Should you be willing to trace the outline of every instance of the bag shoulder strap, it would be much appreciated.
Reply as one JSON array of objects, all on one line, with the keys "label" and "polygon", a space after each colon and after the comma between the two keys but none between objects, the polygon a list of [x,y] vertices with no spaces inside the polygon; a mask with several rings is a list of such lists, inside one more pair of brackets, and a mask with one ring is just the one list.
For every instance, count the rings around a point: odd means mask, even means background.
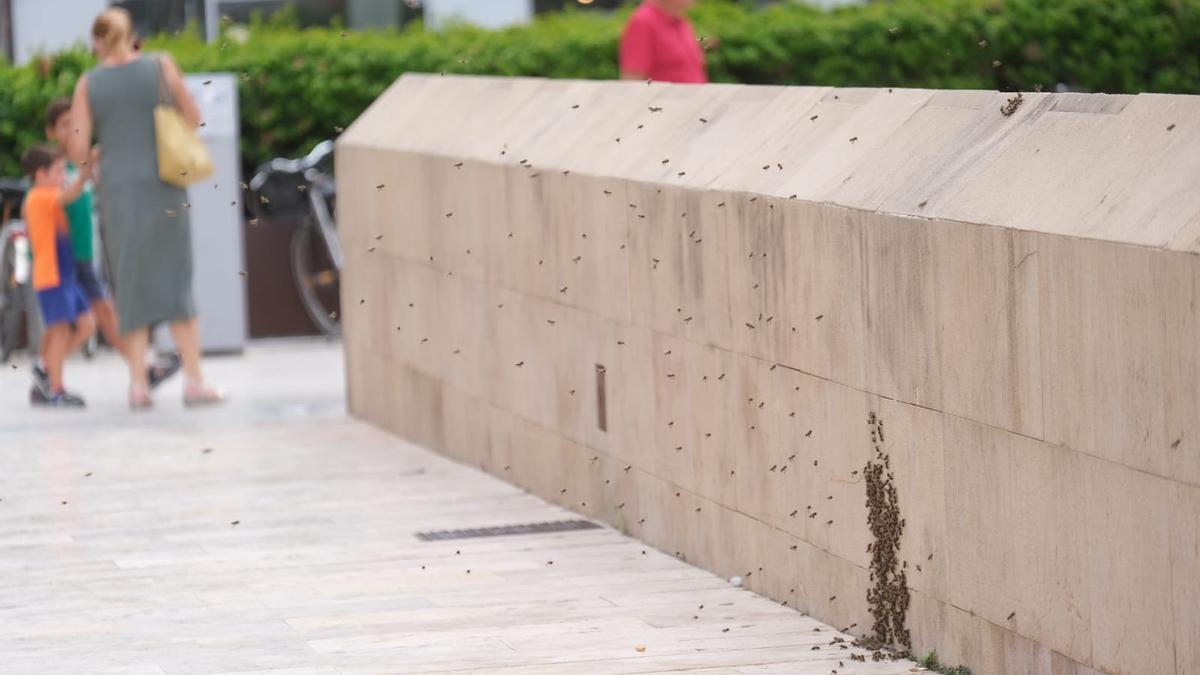
[{"label": "bag shoulder strap", "polygon": [[159,86],[159,104],[165,106],[174,107],[175,103],[174,98],[170,91],[165,72],[164,58],[160,56],[159,58],[155,59],[158,74]]}]

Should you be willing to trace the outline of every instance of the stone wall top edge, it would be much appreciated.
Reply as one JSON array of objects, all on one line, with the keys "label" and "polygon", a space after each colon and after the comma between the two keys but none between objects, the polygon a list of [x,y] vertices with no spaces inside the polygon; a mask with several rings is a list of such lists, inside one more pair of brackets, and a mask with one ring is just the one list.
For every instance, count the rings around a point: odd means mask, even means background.
[{"label": "stone wall top edge", "polygon": [[693,85],[608,81],[556,80],[408,73],[397,80],[340,138],[342,146],[516,166],[522,158],[541,169],[697,189],[740,192],[842,206],[858,210],[986,225],[1200,254],[1200,193],[1193,186],[1200,173],[1200,123],[1200,97],[1158,94],[1127,95],[1026,93],[1012,106],[1016,94],[970,90]]}]

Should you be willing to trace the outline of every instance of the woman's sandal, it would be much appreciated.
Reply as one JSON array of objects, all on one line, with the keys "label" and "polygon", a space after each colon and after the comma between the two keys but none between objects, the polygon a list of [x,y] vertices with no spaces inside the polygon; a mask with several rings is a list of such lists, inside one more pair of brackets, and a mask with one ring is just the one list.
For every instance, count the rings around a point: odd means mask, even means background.
[{"label": "woman's sandal", "polygon": [[198,407],[218,405],[225,401],[225,395],[220,390],[205,384],[188,381],[184,386],[184,393],[183,395],[185,407]]},{"label": "woman's sandal", "polygon": [[153,407],[153,401],[150,396],[148,388],[140,385],[131,385],[129,389],[129,403],[131,410],[138,411],[147,410]]}]

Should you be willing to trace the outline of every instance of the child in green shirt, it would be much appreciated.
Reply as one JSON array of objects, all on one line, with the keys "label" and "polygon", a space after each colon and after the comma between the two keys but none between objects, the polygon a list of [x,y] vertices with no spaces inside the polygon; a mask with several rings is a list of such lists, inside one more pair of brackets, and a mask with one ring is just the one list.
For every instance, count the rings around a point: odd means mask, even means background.
[{"label": "child in green shirt", "polygon": [[[122,342],[117,331],[117,317],[114,305],[106,287],[99,274],[95,263],[95,237],[94,200],[92,186],[89,181],[78,198],[64,207],[69,223],[69,235],[76,266],[76,280],[83,289],[97,323],[106,341],[123,354]],[[71,102],[66,98],[53,101],[47,109],[47,137],[59,147],[64,148],[74,130],[71,120]],[[78,174],[78,168],[68,162],[67,169],[68,181],[72,181]]]}]

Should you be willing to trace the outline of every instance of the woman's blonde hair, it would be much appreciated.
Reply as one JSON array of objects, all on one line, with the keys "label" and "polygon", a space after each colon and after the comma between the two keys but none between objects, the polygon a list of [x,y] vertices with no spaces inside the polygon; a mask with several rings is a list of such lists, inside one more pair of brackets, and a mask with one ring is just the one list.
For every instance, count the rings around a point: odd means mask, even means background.
[{"label": "woman's blonde hair", "polygon": [[129,14],[124,8],[110,8],[99,15],[93,23],[92,37],[110,51],[122,46],[128,46],[132,40],[132,22]]}]

